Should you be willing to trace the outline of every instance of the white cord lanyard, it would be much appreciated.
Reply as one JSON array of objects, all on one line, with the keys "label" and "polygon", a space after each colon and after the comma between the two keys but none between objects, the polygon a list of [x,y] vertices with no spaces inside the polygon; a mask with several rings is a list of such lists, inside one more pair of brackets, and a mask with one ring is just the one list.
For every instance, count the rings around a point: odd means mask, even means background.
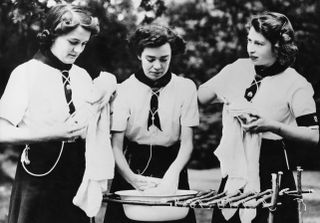
[{"label": "white cord lanyard", "polygon": [[58,157],[55,162],[54,164],[47,172],[39,174],[33,173],[27,169],[26,165],[28,165],[32,162],[29,160],[28,153],[29,149],[30,151],[30,146],[27,144],[24,149],[22,153],[20,161],[21,161],[22,165],[22,166],[27,173],[32,176],[37,177],[41,177],[46,176],[52,172],[58,163],[61,157],[64,147],[64,141],[62,141],[60,151]]}]

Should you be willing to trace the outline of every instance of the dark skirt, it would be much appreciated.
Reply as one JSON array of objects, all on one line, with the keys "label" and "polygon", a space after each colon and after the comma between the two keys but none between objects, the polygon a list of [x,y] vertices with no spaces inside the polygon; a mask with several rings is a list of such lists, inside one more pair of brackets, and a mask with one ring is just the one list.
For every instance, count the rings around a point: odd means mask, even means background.
[{"label": "dark skirt", "polygon": [[[175,159],[177,155],[179,150],[180,144],[176,144],[168,148],[160,146],[153,146],[152,153],[152,158],[149,165],[145,170],[145,168],[148,162],[150,154],[150,147],[147,145],[139,145],[135,143],[129,142],[127,148],[125,151],[125,155],[131,169],[135,172],[147,176],[162,178],[167,170],[171,164]],[[126,217],[123,209],[122,204],[109,202],[107,206],[104,223],[131,223],[138,222],[142,223],[142,221],[135,221],[131,220]],[[111,187],[110,192],[116,192],[114,191],[133,189],[132,185],[126,182],[126,181],[120,174],[116,172]],[[178,189],[189,189],[188,177],[187,173],[187,169],[183,169],[180,174]],[[180,220],[174,221],[167,221],[167,223],[196,223],[194,211],[191,208],[186,218]]]},{"label": "dark skirt", "polygon": [[[260,183],[261,191],[267,190],[272,188],[271,174],[280,171],[284,172],[283,173],[280,190],[286,188],[288,188],[295,191],[296,187],[293,174],[289,167],[287,163],[285,152],[285,145],[282,140],[269,140],[263,139],[262,142],[259,163],[260,179]],[[291,198],[287,197],[282,197],[279,201],[283,204],[278,207],[274,213],[274,223],[298,223],[298,208],[297,201]],[[228,221],[225,220],[221,212],[218,208],[214,208],[213,212],[212,223],[227,223],[241,223],[238,212]],[[268,223],[269,210],[268,208],[257,208],[257,215],[251,223]],[[219,188],[219,192],[223,192],[227,178],[223,178]]]},{"label": "dark skirt", "polygon": [[[35,177],[28,174],[23,168],[20,161],[18,164],[15,178],[11,194],[8,223],[69,223],[73,222],[82,223],[88,223],[90,220],[83,211],[72,203],[72,200],[75,195],[80,184],[83,176],[85,165],[85,159],[84,155],[85,149],[85,140],[77,140],[76,142],[70,143],[66,143],[60,159],[56,166],[51,173],[46,176],[40,177]],[[61,146],[61,142],[52,142],[48,143],[41,143],[29,145],[31,148],[28,153],[28,157],[31,162],[27,167],[31,172],[40,174],[48,171],[57,159]]]}]

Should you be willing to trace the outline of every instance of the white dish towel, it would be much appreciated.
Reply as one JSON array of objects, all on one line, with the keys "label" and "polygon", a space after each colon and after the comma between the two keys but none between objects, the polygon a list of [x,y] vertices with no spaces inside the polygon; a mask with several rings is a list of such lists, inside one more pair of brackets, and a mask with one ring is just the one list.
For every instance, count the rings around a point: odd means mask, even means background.
[{"label": "white dish towel", "polygon": [[[226,194],[231,194],[241,189],[245,192],[260,192],[259,165],[259,160],[261,141],[261,134],[252,134],[244,131],[237,116],[246,114],[251,109],[251,104],[242,101],[240,102],[236,102],[224,105],[222,122],[223,122],[222,138],[218,147],[214,152],[220,162],[222,177],[228,177],[225,187]],[[250,223],[256,215],[256,209],[240,209],[240,218],[242,223]],[[235,213],[237,209],[222,209],[222,213],[227,220],[231,218]]]},{"label": "white dish towel", "polygon": [[110,99],[116,88],[116,80],[113,75],[105,72],[102,72],[99,77],[94,80],[92,91],[91,105],[88,112],[91,116],[88,120],[88,124],[86,138],[86,145],[85,158],[86,166],[82,182],[73,200],[74,204],[82,209],[86,213],[88,217],[92,217],[96,216],[101,207],[103,196],[103,192],[107,191],[108,187],[108,180],[113,178],[114,174],[114,169],[115,163],[111,146],[110,137]]}]

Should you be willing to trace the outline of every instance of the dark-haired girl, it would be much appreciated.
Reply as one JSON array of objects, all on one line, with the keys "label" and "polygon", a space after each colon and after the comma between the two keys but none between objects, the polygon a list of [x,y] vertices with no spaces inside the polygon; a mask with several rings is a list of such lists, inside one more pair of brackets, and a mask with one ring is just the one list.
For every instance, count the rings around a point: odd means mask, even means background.
[{"label": "dark-haired girl", "polygon": [[[291,140],[313,145],[317,144],[319,136],[315,105],[312,86],[297,71],[290,67],[295,59],[297,48],[294,42],[294,31],[288,18],[282,14],[273,12],[266,12],[252,18],[248,26],[248,34],[247,51],[250,59],[240,59],[222,69],[218,74],[199,87],[198,95],[200,102],[207,103],[223,96],[231,105],[241,97],[251,104],[256,110],[251,115],[251,121],[242,125],[244,131],[260,135],[262,139],[260,148],[255,149],[260,150],[259,167],[260,191],[271,189],[271,173],[284,172],[280,189],[287,188],[292,190],[296,188],[290,165],[287,157],[285,140]],[[292,199],[282,199],[282,205],[276,209],[274,223],[291,223],[298,222],[298,215],[297,202]],[[219,209],[214,209],[212,222],[241,222],[238,210],[230,219],[226,218]],[[252,222],[268,222],[268,208],[259,208]],[[224,191],[228,176],[221,182],[220,191]],[[219,86],[224,86],[218,90]]]},{"label": "dark-haired girl", "polygon": [[[117,167],[117,171],[111,187],[111,192],[129,189],[134,189],[157,194],[174,194],[177,189],[189,189],[187,173],[185,166],[189,159],[193,148],[193,127],[197,126],[199,121],[197,101],[196,86],[191,80],[175,75],[170,68],[171,57],[184,52],[185,44],[183,40],[168,27],[154,24],[139,27],[129,40],[129,44],[141,64],[141,68],[120,85],[117,90],[117,96],[114,102],[114,107],[112,119],[112,142]],[[133,222],[125,216],[121,204],[109,203],[106,210],[105,223]],[[190,210],[188,216],[184,219],[174,222],[195,222],[194,212]]]},{"label": "dark-haired girl", "polygon": [[25,144],[26,146],[17,167],[16,174],[12,190],[8,219],[8,223],[69,223],[73,222],[86,223],[90,221],[85,212],[73,204],[72,200],[80,185],[85,167],[85,141],[82,136],[86,133],[86,123],[72,118],[75,111],[85,105],[91,90],[92,80],[85,70],[73,64],[84,49],[91,36],[99,31],[98,19],[92,17],[88,11],[81,7],[72,5],[57,5],[50,9],[47,15],[44,31],[39,34],[40,49],[32,59],[20,65],[13,70],[4,93],[0,101],[0,143]]}]

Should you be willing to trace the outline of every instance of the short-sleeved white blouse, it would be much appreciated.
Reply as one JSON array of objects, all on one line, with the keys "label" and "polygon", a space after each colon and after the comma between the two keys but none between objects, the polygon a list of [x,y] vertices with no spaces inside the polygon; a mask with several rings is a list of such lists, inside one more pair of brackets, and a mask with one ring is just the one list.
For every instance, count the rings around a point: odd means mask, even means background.
[{"label": "short-sleeved white blouse", "polygon": [[[264,117],[273,120],[292,126],[297,126],[296,119],[298,117],[309,114],[313,114],[317,111],[313,97],[314,92],[310,83],[294,69],[289,67],[283,72],[276,75],[266,77],[262,79],[259,89],[251,102],[256,110]],[[239,97],[244,97],[245,91],[251,84],[254,78],[255,74],[254,66],[249,59],[240,59],[226,66],[215,76],[205,83],[203,87],[208,87],[217,88],[219,92],[231,101],[235,100]],[[279,136],[270,132],[266,132],[262,134],[262,138],[273,139],[281,139]]]},{"label": "short-sleeved white blouse", "polygon": [[132,74],[127,80],[120,84],[117,90],[117,96],[113,104],[112,125],[110,130],[117,131],[125,131],[126,137],[130,140],[140,144],[170,146],[180,139],[181,126],[193,127],[199,125],[199,117],[196,87],[194,83],[189,79],[172,74],[172,78],[168,84],[160,90],[158,112],[162,131],[156,128],[152,131],[147,131],[147,124],[150,106],[150,101],[152,94],[151,88],[138,80]]},{"label": "short-sleeved white blouse", "polygon": [[[31,59],[15,68],[12,72],[5,90],[0,101],[0,117],[6,119],[15,125],[21,127],[44,128],[51,125],[64,122],[69,117],[69,108],[67,104],[62,79],[62,75],[60,71],[35,59]],[[72,92],[72,97],[76,110],[80,109],[85,105],[88,98],[92,83],[92,80],[88,73],[83,69],[73,64],[69,72]]]}]

